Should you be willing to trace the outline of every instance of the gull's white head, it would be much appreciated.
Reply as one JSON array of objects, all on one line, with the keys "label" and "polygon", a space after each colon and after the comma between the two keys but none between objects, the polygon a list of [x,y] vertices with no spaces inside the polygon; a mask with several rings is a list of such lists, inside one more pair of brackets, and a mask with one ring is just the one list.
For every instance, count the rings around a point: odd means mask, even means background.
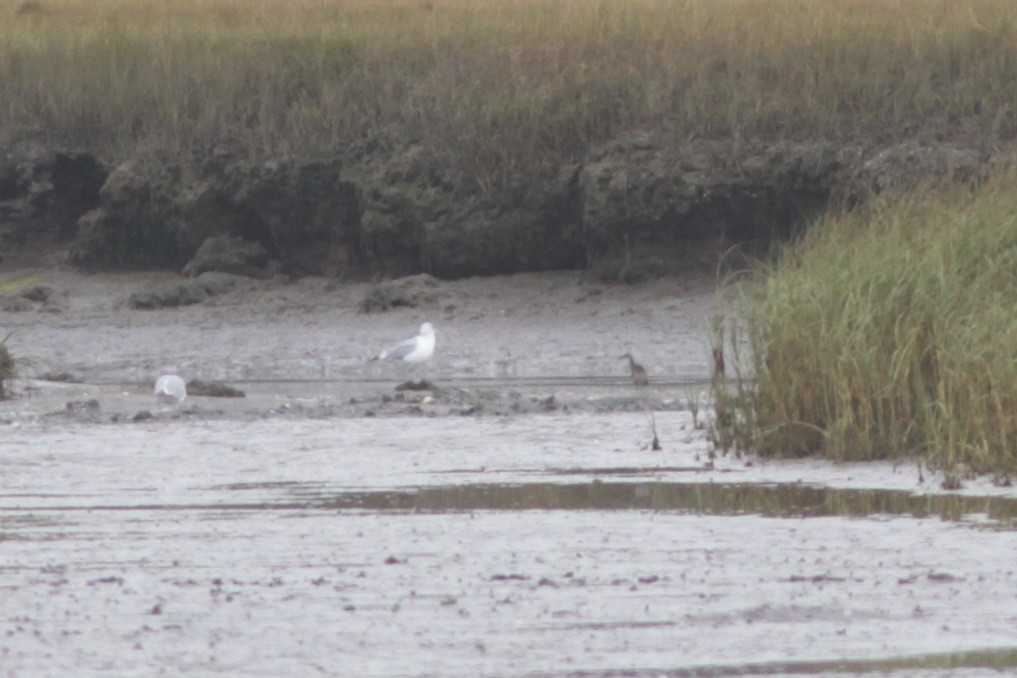
[{"label": "gull's white head", "polygon": [[426,322],[421,325],[419,332],[421,336],[427,337],[434,336],[435,332],[434,326],[430,322]]}]

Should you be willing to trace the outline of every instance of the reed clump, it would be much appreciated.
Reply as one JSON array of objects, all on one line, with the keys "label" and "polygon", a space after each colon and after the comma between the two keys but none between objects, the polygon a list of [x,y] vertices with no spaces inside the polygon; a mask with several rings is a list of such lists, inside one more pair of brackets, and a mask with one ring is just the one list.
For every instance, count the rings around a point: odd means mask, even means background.
[{"label": "reed clump", "polygon": [[1017,32],[1011,0],[859,0],[848,3],[775,0],[763,3],[730,0],[285,0],[36,0],[0,5],[0,134],[13,138],[43,133],[94,145],[116,158],[143,148],[176,151],[225,147],[257,153],[353,152],[413,144],[435,165],[488,189],[579,158],[592,145],[635,127],[655,129],[679,142],[699,137],[868,139],[877,142],[924,135],[929,140],[961,135],[982,141],[1017,138]]},{"label": "reed clump", "polygon": [[730,418],[725,438],[766,455],[788,457],[821,453],[838,460],[918,457],[939,469],[998,473],[1009,478],[1017,469],[1017,214],[1017,175],[1010,173],[990,179],[978,187],[932,186],[904,195],[875,199],[860,207],[822,218],[746,291],[742,311],[747,328],[753,386],[722,397]]},{"label": "reed clump", "polygon": [[0,400],[5,400],[10,398],[11,394],[9,385],[15,374],[15,362],[6,344],[11,335],[9,333],[0,343]]}]

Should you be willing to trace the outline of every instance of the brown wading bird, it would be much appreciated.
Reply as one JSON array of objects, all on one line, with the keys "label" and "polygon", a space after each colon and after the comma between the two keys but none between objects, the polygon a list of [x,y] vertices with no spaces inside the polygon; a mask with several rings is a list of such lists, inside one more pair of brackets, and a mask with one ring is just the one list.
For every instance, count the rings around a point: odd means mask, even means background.
[{"label": "brown wading bird", "polygon": [[640,388],[646,387],[648,384],[648,375],[646,370],[643,366],[636,362],[630,353],[627,353],[619,357],[622,359],[628,358],[632,381],[635,387]]},{"label": "brown wading bird", "polygon": [[725,376],[725,366],[723,348],[721,347],[716,347],[712,349],[712,354],[714,362],[714,377],[723,379]]}]

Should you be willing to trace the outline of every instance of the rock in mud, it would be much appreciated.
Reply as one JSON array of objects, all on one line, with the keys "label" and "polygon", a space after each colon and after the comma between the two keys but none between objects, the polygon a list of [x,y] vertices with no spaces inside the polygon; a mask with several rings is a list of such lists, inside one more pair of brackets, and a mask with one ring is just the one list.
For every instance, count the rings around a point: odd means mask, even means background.
[{"label": "rock in mud", "polygon": [[404,307],[414,308],[423,305],[432,305],[438,302],[441,293],[439,280],[427,274],[412,275],[379,284],[370,290],[360,304],[361,311],[367,313],[378,311],[386,311],[393,308]]}]

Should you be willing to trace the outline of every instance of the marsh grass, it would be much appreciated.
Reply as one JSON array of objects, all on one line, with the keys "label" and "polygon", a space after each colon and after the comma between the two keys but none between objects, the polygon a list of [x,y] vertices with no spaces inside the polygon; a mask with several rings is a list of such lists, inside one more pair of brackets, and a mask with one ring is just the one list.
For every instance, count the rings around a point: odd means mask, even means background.
[{"label": "marsh grass", "polygon": [[698,137],[811,138],[891,140],[918,134],[934,139],[957,134],[993,139],[1017,137],[1017,25],[1011,0],[857,0],[853,2],[710,0],[291,0],[36,0],[0,5],[0,129],[9,139],[44,133],[94,145],[116,158],[142,147],[181,152],[216,146],[258,153],[354,151],[415,144],[430,162],[488,189],[580,157],[591,145],[633,128],[654,128],[679,142]]},{"label": "marsh grass", "polygon": [[0,400],[5,400],[10,398],[10,393],[9,382],[15,377],[15,362],[7,346],[7,340],[14,334],[10,332],[0,342]]},{"label": "marsh grass", "polygon": [[728,445],[776,456],[802,456],[819,452],[839,460],[920,457],[933,467],[955,472],[997,472],[1008,478],[1017,467],[1017,175],[1009,174],[988,180],[979,187],[934,186],[905,195],[874,200],[861,207],[831,215],[815,225],[746,291],[741,311],[747,327],[750,352],[747,373],[755,379],[750,387],[726,388],[718,396],[718,434]]}]

